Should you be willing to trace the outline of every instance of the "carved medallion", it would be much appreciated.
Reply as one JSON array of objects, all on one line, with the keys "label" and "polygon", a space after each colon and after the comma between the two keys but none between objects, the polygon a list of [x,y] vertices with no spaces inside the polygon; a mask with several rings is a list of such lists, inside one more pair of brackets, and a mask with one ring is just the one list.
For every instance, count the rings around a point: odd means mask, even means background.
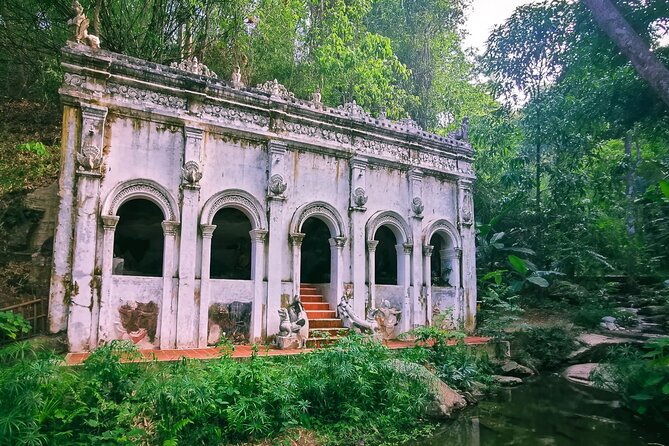
[{"label": "carved medallion", "polygon": [[98,171],[102,163],[103,159],[102,151],[95,145],[91,144],[83,146],[79,153],[77,153],[77,161],[79,164],[79,170],[87,172],[94,172]]},{"label": "carved medallion", "polygon": [[184,183],[188,185],[196,186],[201,179],[203,175],[200,169],[199,163],[192,160],[185,163],[184,167],[182,168],[183,176]]},{"label": "carved medallion", "polygon": [[354,190],[353,195],[353,201],[356,207],[360,208],[364,207],[364,206],[368,200],[368,196],[366,195],[365,190],[361,187],[359,187]]},{"label": "carved medallion", "polygon": [[422,216],[423,211],[424,209],[424,205],[421,198],[419,197],[414,197],[411,204],[412,209],[416,216]]},{"label": "carved medallion", "polygon": [[282,176],[278,174],[274,174],[269,180],[268,185],[270,193],[274,196],[282,196],[284,192],[285,192],[287,188],[287,184]]}]

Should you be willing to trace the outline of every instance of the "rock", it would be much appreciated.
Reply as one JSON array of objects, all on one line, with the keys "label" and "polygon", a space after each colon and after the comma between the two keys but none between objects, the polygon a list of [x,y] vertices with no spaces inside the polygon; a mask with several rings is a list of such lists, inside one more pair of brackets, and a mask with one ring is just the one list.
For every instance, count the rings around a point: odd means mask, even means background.
[{"label": "rock", "polygon": [[563,376],[570,381],[576,383],[590,386],[595,385],[591,379],[592,374],[596,371],[605,384],[613,382],[613,378],[610,374],[605,366],[607,364],[597,363],[585,363],[581,364],[577,364],[569,367],[563,372]]},{"label": "rock", "polygon": [[640,309],[638,313],[640,315],[657,315],[666,314],[669,312],[669,308],[662,306],[652,305],[654,306],[647,306]]},{"label": "rock", "polygon": [[603,330],[604,329],[611,331],[615,331],[624,330],[624,328],[616,324],[616,318],[611,316],[604,316],[601,321],[600,326]]},{"label": "rock", "polygon": [[209,330],[207,342],[208,345],[213,345],[217,344],[220,340],[221,336],[221,332],[220,327],[218,324],[211,324],[209,328]]},{"label": "rock", "polygon": [[523,382],[521,378],[511,376],[493,375],[493,380],[498,384],[503,387],[513,387],[522,384]]},{"label": "rock", "polygon": [[427,414],[429,417],[438,419],[451,418],[453,411],[466,407],[467,403],[463,396],[451,388],[437,377],[436,375],[423,366],[418,364],[397,360],[392,360],[390,364],[399,372],[417,378],[426,384],[433,398],[432,404],[428,407]]},{"label": "rock", "polygon": [[[640,342],[635,339],[591,333],[585,333],[580,335],[577,339],[581,346],[578,350],[573,351],[568,357],[571,363],[584,361],[591,362],[598,361],[604,358],[608,354],[609,346],[611,345],[627,343],[635,343]],[[620,332],[622,336],[628,332]]]},{"label": "rock", "polygon": [[534,372],[526,366],[521,365],[514,361],[506,361],[500,368],[504,376],[526,377],[534,375]]},{"label": "rock", "polygon": [[669,279],[668,279],[664,281],[663,284],[666,288],[669,288]]},{"label": "rock", "polygon": [[563,376],[570,381],[577,383],[592,386],[590,385],[594,385],[590,379],[591,374],[596,368],[601,365],[598,363],[586,363],[582,364],[577,364],[569,367],[563,372]]}]

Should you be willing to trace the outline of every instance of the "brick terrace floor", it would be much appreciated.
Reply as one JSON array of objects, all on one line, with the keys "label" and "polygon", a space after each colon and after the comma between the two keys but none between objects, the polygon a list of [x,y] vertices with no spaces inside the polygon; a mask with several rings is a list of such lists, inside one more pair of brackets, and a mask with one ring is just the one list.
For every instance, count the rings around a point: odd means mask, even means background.
[{"label": "brick terrace floor", "polygon": [[[190,359],[214,359],[222,356],[221,352],[223,349],[215,347],[195,349],[178,349],[162,350],[158,349],[142,350],[139,351],[144,361],[175,361],[183,358]],[[272,346],[268,347],[258,344],[258,356],[283,356],[296,355],[312,351],[314,349],[292,349],[280,350]],[[81,365],[91,353],[68,353],[65,357],[65,365]],[[235,349],[232,353],[232,358],[249,358],[252,354],[252,345],[235,345]],[[389,349],[400,349],[414,347],[415,341],[406,341],[392,340],[383,342]],[[464,341],[466,345],[479,345],[487,343],[490,339],[486,337],[466,337]],[[451,341],[452,345],[456,341]]]}]

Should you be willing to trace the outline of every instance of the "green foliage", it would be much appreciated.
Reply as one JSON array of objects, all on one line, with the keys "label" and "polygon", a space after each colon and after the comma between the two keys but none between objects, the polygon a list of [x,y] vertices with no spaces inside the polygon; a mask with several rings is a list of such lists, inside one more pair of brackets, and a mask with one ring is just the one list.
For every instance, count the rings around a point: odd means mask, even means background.
[{"label": "green foliage", "polygon": [[413,351],[409,350],[404,357],[410,360],[412,358],[431,365],[438,377],[454,389],[468,391],[479,384],[488,385],[492,384],[492,369],[487,356],[479,354],[464,343],[465,333],[446,331],[436,327],[431,327],[418,327],[411,332],[415,337],[417,344]]},{"label": "green foliage", "polygon": [[609,363],[603,366],[602,370],[596,371],[593,378],[596,384],[614,391],[621,396],[626,406],[634,410],[639,414],[656,420],[665,424],[669,424],[669,339],[657,339],[646,344],[641,352],[627,348],[615,348],[611,351]]},{"label": "green foliage", "polygon": [[520,296],[509,286],[502,284],[500,279],[499,283],[490,284],[480,287],[479,296],[479,309],[477,314],[478,330],[483,334],[498,337],[504,337],[506,329],[513,323],[517,321],[524,311],[519,304]]},{"label": "green foliage", "polygon": [[569,330],[562,327],[555,326],[553,327],[537,327],[515,332],[512,338],[512,349],[518,357],[522,363],[529,365],[536,369],[554,369],[563,364],[570,353],[574,350],[575,344],[575,334]]},{"label": "green foliage", "polygon": [[609,303],[597,300],[588,300],[583,302],[571,312],[572,316],[572,321],[576,324],[585,328],[592,329],[599,328],[602,318],[606,316],[611,316],[616,318],[616,324],[625,327],[633,327],[638,324],[638,320],[635,314],[627,311],[617,309]]},{"label": "green foliage", "polygon": [[422,380],[398,371],[392,364],[388,349],[379,343],[353,337],[342,340],[338,345],[303,356],[276,360],[257,356],[257,348],[250,360],[236,361],[227,356],[206,362],[182,360],[173,363],[131,362],[139,358],[137,350],[129,343],[113,342],[96,350],[80,368],[61,367],[59,358],[33,350],[25,343],[14,343],[0,349],[0,397],[4,409],[0,415],[0,443],[13,445],[40,444],[106,445],[111,444],[187,444],[220,445],[277,436],[300,427],[315,430],[325,436],[329,444],[350,444],[361,439],[370,444],[393,443],[407,440],[426,429],[421,421],[430,397]]},{"label": "green foliage", "polygon": [[17,336],[29,332],[31,328],[30,324],[19,314],[9,311],[0,311],[0,344],[9,340],[16,340]]}]

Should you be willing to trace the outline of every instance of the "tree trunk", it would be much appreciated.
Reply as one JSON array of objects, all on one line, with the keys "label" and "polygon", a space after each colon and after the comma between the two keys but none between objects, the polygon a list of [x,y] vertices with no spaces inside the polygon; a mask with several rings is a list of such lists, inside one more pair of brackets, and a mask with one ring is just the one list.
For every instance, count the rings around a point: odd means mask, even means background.
[{"label": "tree trunk", "polygon": [[620,50],[631,62],[637,72],[652,87],[669,108],[669,71],[653,53],[626,20],[609,0],[582,0],[590,10],[599,27],[607,34]]},{"label": "tree trunk", "polygon": [[628,235],[632,236],[636,233],[633,207],[634,195],[635,193],[634,188],[636,163],[632,158],[632,150],[633,136],[632,131],[627,131],[624,141],[624,147],[625,153],[624,158],[627,169],[626,184],[626,226]]}]

